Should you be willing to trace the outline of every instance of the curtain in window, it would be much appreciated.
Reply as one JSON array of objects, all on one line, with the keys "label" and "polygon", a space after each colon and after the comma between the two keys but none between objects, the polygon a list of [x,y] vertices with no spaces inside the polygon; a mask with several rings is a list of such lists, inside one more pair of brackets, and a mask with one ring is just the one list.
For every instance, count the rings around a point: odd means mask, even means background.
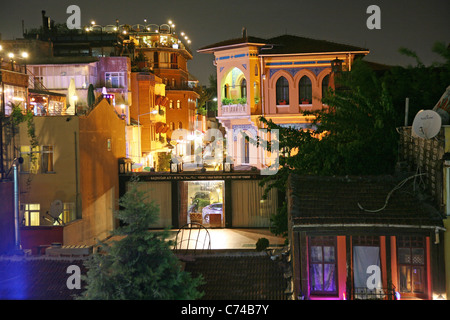
[{"label": "curtain in window", "polygon": [[310,78],[306,76],[304,76],[300,79],[299,84],[299,95],[300,103],[301,103],[306,100],[309,101],[306,103],[311,103],[312,101],[312,84]]},{"label": "curtain in window", "polygon": [[276,85],[276,101],[277,105],[282,105],[289,104],[289,83],[285,77],[281,77],[277,80]]},{"label": "curtain in window", "polygon": [[144,201],[149,202],[154,201],[159,207],[159,220],[151,227],[156,228],[163,228],[168,227],[172,225],[172,197],[171,182],[139,182],[138,185],[138,190],[147,192],[147,197]]},{"label": "curtain in window", "polygon": [[43,146],[42,149],[42,171],[43,173],[52,172],[54,171],[53,166],[53,146]]},{"label": "curtain in window", "polygon": [[337,291],[336,284],[335,252],[335,248],[330,246],[310,246],[310,280],[311,292],[329,293],[333,293]]},{"label": "curtain in window", "polygon": [[369,266],[375,265],[380,269],[380,252],[379,247],[367,246],[353,246],[353,270],[355,294],[356,297],[364,299],[368,297],[364,295],[368,293],[371,294],[381,292],[382,288],[381,279],[373,290],[368,288],[367,283],[368,278],[373,275],[373,271],[368,271]]},{"label": "curtain in window", "polygon": [[277,192],[274,188],[270,191],[266,200],[262,199],[264,188],[259,186],[259,181],[232,181],[232,223],[233,227],[268,227],[269,225],[271,215],[276,213],[277,201]]}]

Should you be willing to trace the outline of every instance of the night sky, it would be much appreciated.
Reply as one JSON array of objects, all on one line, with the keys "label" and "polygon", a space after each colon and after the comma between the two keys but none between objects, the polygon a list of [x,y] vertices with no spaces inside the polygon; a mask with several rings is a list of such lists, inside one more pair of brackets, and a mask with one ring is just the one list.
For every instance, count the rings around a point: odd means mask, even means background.
[{"label": "night sky", "polygon": [[[48,17],[59,23],[65,23],[69,15],[65,12],[69,5],[76,4],[81,8],[81,25],[89,24],[92,19],[101,25],[114,24],[117,18],[121,24],[144,24],[144,18],[150,23],[163,24],[170,19],[175,23],[177,32],[184,31],[192,41],[191,48],[195,57],[188,65],[189,70],[203,84],[207,84],[209,75],[215,72],[210,54],[200,54],[195,51],[204,46],[221,41],[240,37],[243,26],[247,28],[248,35],[264,38],[269,38],[284,34],[289,34],[331,41],[368,48],[371,52],[366,59],[374,62],[397,65],[415,65],[415,61],[398,53],[399,47],[406,47],[417,52],[426,65],[441,59],[430,50],[436,41],[450,42],[450,0],[392,0],[388,1],[346,0],[317,0],[313,1],[291,0],[229,0],[225,1],[175,0],[156,1],[116,0],[103,1],[97,0],[56,0],[38,1],[34,0],[8,1],[3,0],[0,16],[0,31],[3,40],[22,37],[22,19],[26,30],[41,26],[41,11],[45,10]],[[365,24],[370,15],[366,11],[369,5],[378,5],[381,10],[381,30],[369,30]]]}]

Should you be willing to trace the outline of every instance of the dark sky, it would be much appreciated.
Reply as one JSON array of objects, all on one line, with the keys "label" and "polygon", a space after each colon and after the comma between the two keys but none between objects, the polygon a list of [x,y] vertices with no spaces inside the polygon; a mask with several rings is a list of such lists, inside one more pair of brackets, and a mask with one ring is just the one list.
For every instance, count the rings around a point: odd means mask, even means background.
[{"label": "dark sky", "polygon": [[[388,0],[382,1],[370,0],[231,0],[158,0],[108,0],[49,0],[45,1],[31,0],[14,1],[10,0],[2,0],[0,16],[0,31],[3,39],[21,38],[22,32],[22,19],[27,30],[41,25],[41,11],[45,10],[50,18],[59,23],[65,23],[69,15],[65,12],[69,5],[75,4],[80,7],[82,25],[87,24],[93,19],[100,25],[114,24],[116,18],[122,23],[131,24],[144,23],[145,18],[149,23],[162,24],[172,19],[178,32],[185,31],[192,41],[191,47],[194,52],[194,59],[188,63],[189,71],[200,80],[202,84],[207,84],[208,76],[214,72],[211,54],[199,54],[195,51],[204,46],[228,39],[240,37],[242,28],[246,27],[249,35],[265,38],[288,34],[338,42],[368,48],[371,52],[366,59],[380,63],[404,65],[415,64],[415,61],[398,53],[399,47],[406,47],[417,52],[426,65],[441,59],[430,50],[436,41],[450,42],[450,0]],[[366,12],[368,5],[378,5],[381,10],[381,30],[369,30],[366,26],[366,21],[370,15]]]}]

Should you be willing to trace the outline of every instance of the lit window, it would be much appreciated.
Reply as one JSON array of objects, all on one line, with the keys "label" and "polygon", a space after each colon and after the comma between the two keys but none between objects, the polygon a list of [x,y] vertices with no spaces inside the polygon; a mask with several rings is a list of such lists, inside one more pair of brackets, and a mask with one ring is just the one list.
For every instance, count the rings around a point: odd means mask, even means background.
[{"label": "lit window", "polygon": [[286,78],[285,77],[281,77],[277,80],[276,85],[276,100],[277,105],[288,105],[289,103],[289,84]]},{"label": "lit window", "polygon": [[299,84],[299,96],[300,104],[311,104],[312,102],[312,86],[310,78],[306,76],[304,76],[300,79]]},{"label": "lit window", "polygon": [[170,107],[169,105],[170,109],[173,109],[173,102],[174,101],[170,100]]},{"label": "lit window", "polygon": [[24,220],[25,226],[39,226],[40,224],[39,219],[40,221],[40,204],[24,204]]},{"label": "lit window", "polygon": [[399,280],[399,287],[400,293],[415,294],[422,294],[426,293],[426,268],[425,241],[424,237],[416,236],[418,237],[399,236],[397,239],[397,249]]},{"label": "lit window", "polygon": [[124,73],[122,72],[106,72],[105,75],[105,86],[108,88],[120,88],[125,86],[124,75]]},{"label": "lit window", "polygon": [[54,150],[53,146],[43,146],[42,149],[42,173],[49,173],[54,172],[53,161],[54,163]]},{"label": "lit window", "polygon": [[21,146],[20,149],[20,155],[23,159],[24,160],[21,166],[21,170],[22,172],[33,173],[37,173],[39,169],[40,164],[39,161],[40,152],[40,148],[39,146],[32,148],[29,146]]},{"label": "lit window", "polygon": [[247,96],[247,85],[245,77],[244,79],[242,79],[240,86],[241,94],[241,98],[246,98]]},{"label": "lit window", "polygon": [[76,219],[75,203],[64,203],[63,206],[63,211],[59,217],[59,218],[63,223],[67,223],[72,221]]},{"label": "lit window", "polygon": [[311,294],[330,295],[337,295],[337,288],[336,243],[336,237],[332,236],[314,236],[309,238],[309,277],[311,292]]},{"label": "lit window", "polygon": [[250,145],[249,138],[246,134],[243,141],[243,157],[242,162],[248,164],[250,161]]},{"label": "lit window", "polygon": [[181,109],[181,101],[179,100],[177,100],[177,109]]}]

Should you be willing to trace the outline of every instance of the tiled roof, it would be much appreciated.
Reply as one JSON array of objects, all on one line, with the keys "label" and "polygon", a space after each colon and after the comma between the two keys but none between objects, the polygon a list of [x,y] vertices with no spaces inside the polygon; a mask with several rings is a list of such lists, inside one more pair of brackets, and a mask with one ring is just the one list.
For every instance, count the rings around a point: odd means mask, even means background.
[{"label": "tiled roof", "polygon": [[[279,261],[274,261],[266,254],[234,253],[230,255],[209,254],[211,255],[198,256],[185,262],[185,270],[195,275],[202,274],[206,282],[200,289],[205,292],[203,300],[257,299],[283,300],[289,297],[283,293],[287,287],[287,281],[284,277],[287,268]],[[83,260],[78,260],[74,258],[51,258],[46,256],[36,257],[0,257],[0,300],[73,300],[75,296],[81,294],[84,288],[68,290],[66,282],[72,273],[67,273],[67,268],[71,265],[76,265],[80,267],[82,276],[86,274],[86,269],[83,264]]]},{"label": "tiled roof", "polygon": [[[412,187],[413,179],[399,180],[391,176],[367,177],[332,177],[298,176],[292,175],[289,180],[290,213],[291,211],[294,226],[323,225],[353,224],[406,227],[410,226],[414,228],[431,227],[443,227],[442,217],[435,208],[421,200],[412,193]],[[400,182],[404,182],[401,188],[398,188]]]},{"label": "tiled roof", "polygon": [[202,274],[206,283],[198,289],[205,293],[201,300],[288,300],[289,296],[285,292],[288,287],[288,282],[284,275],[288,273],[285,265],[281,260],[277,261],[273,261],[265,252],[264,254],[232,255],[205,256],[195,257],[195,260],[186,262],[185,270],[195,275]]},{"label": "tiled roof", "polygon": [[328,41],[290,35],[283,35],[268,39],[264,39],[250,36],[223,41],[200,48],[198,51],[202,51],[215,48],[219,48],[248,43],[254,43],[267,46],[259,53],[264,54],[282,54],[305,53],[335,52],[362,51],[368,51],[368,49],[355,46]]},{"label": "tiled roof", "polygon": [[0,300],[72,300],[73,296],[81,293],[82,289],[68,289],[67,284],[67,280],[73,273],[67,273],[68,266],[76,265],[80,267],[81,274],[85,274],[85,268],[82,260],[67,258],[49,258],[45,256],[40,257],[0,257]]}]

